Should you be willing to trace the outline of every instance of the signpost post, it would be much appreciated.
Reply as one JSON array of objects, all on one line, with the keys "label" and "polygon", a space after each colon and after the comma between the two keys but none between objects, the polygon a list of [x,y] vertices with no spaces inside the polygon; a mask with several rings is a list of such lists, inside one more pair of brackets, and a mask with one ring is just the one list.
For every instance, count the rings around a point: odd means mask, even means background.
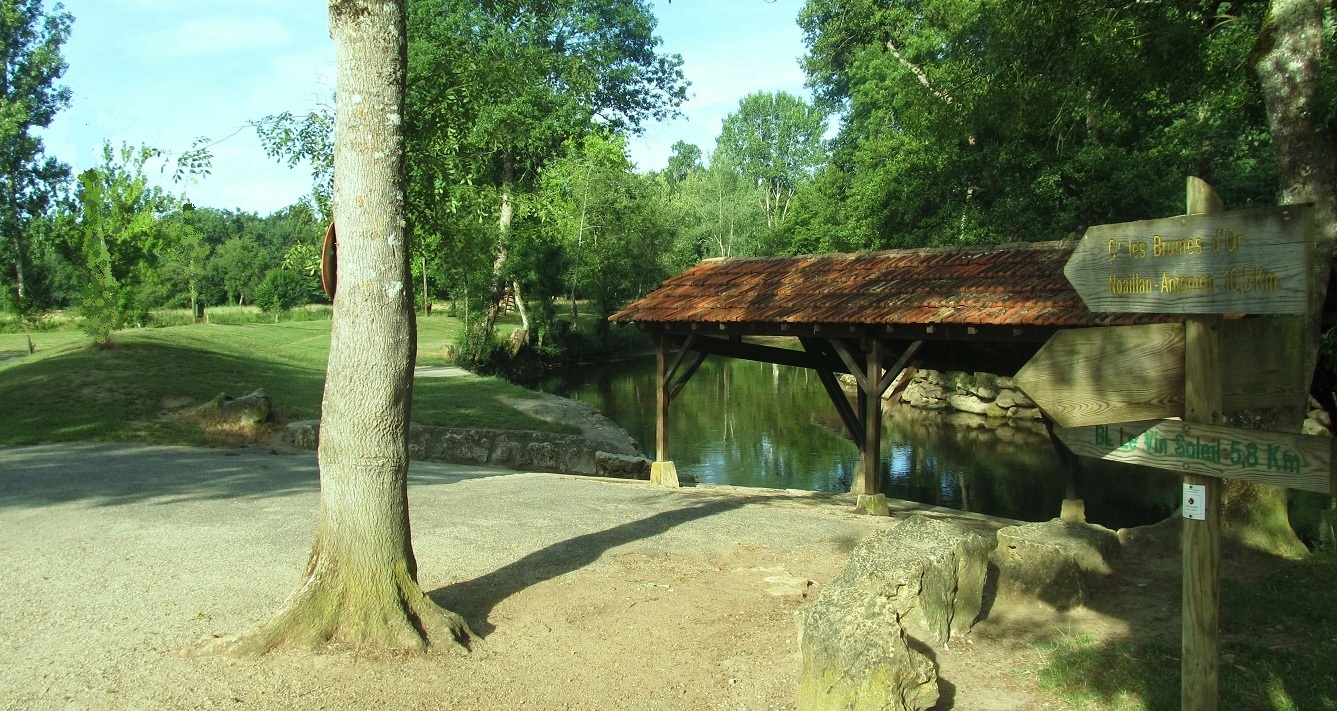
[{"label": "signpost post", "polygon": [[1098,312],[1187,314],[1184,323],[1061,331],[1017,374],[1016,381],[1055,423],[1054,434],[1077,454],[1184,472],[1182,708],[1191,711],[1215,711],[1218,707],[1218,639],[1221,478],[1233,478],[1328,493],[1337,489],[1331,439],[1221,426],[1228,407],[1281,407],[1308,394],[1303,353],[1286,353],[1287,343],[1260,347],[1239,336],[1253,332],[1257,338],[1285,332],[1287,326],[1256,318],[1241,329],[1222,314],[1309,315],[1316,307],[1314,219],[1307,204],[1227,213],[1209,184],[1189,177],[1186,216],[1091,227],[1063,271],[1090,310]]}]

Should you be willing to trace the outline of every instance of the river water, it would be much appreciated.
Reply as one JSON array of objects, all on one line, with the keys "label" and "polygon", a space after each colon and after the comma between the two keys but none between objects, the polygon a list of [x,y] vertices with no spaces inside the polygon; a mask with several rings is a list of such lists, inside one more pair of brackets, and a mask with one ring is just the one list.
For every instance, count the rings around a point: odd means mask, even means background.
[{"label": "river water", "polygon": [[[691,474],[704,483],[835,492],[847,491],[858,460],[858,449],[847,437],[821,383],[811,370],[711,356],[670,407],[670,454],[680,474]],[[1037,422],[1026,426],[998,425],[970,415],[944,415],[897,405],[884,418],[882,484],[887,496],[1017,519],[1039,521],[1057,517],[1068,483],[1045,431]],[[654,446],[655,379],[653,357],[581,368],[528,386],[590,403],[636,438],[643,453],[652,457]],[[1172,513],[1178,502],[1179,478],[1104,462],[1085,462],[1076,482],[1078,496],[1085,499],[1088,520],[1114,528],[1155,522]]]}]

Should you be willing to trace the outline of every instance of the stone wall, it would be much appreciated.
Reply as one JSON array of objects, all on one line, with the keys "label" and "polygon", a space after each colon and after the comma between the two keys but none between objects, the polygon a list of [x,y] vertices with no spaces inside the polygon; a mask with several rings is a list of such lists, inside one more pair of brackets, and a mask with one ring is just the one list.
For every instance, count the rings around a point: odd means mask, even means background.
[{"label": "stone wall", "polygon": [[[650,461],[644,458],[603,451],[597,444],[577,435],[564,435],[527,431],[432,427],[411,425],[409,441],[409,454],[411,459],[478,465],[490,465],[525,471],[541,471],[635,479],[649,479]],[[282,440],[300,448],[316,450],[319,434],[319,421],[311,420],[289,424],[282,435]]]},{"label": "stone wall", "polygon": [[965,412],[993,419],[1040,420],[1042,416],[1039,409],[1013,382],[1011,378],[987,373],[943,372],[925,369],[916,371],[901,394],[900,403],[924,410]]}]

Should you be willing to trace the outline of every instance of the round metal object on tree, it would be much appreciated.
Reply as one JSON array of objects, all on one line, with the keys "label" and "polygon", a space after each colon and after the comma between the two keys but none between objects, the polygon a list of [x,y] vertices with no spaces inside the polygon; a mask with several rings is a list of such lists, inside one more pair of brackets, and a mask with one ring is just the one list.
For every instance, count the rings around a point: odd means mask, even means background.
[{"label": "round metal object on tree", "polygon": [[321,250],[320,263],[320,274],[323,291],[330,300],[334,299],[336,289],[337,243],[335,224],[331,222],[325,234]]}]

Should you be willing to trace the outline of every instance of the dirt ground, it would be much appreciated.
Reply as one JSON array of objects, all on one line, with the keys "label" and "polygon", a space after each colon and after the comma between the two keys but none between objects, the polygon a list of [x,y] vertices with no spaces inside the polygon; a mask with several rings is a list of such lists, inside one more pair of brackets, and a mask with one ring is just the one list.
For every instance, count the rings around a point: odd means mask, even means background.
[{"label": "dirt ground", "polygon": [[[907,509],[890,518],[856,515],[849,497],[708,486],[670,490],[639,483],[414,462],[410,487],[413,533],[423,587],[440,603],[463,614],[483,638],[471,653],[388,656],[333,650],[318,654],[284,651],[253,660],[184,657],[178,652],[203,635],[235,633],[259,622],[295,588],[315,526],[318,491],[315,456],[310,453],[262,448],[216,450],[99,444],[0,448],[0,709],[526,709],[791,709],[799,666],[798,621],[802,610],[843,567],[850,551],[867,534],[896,525]],[[1098,605],[1066,614],[997,605],[966,639],[937,654],[943,694],[939,709],[1059,709],[1068,705],[1036,684],[1037,643],[1080,631],[1104,639],[1128,633],[1130,626],[1178,625],[1177,594],[1168,588],[1152,596],[1166,602]],[[1123,579],[1117,584],[1153,592],[1164,584],[1145,577]],[[999,526],[975,517],[977,527]]]}]

